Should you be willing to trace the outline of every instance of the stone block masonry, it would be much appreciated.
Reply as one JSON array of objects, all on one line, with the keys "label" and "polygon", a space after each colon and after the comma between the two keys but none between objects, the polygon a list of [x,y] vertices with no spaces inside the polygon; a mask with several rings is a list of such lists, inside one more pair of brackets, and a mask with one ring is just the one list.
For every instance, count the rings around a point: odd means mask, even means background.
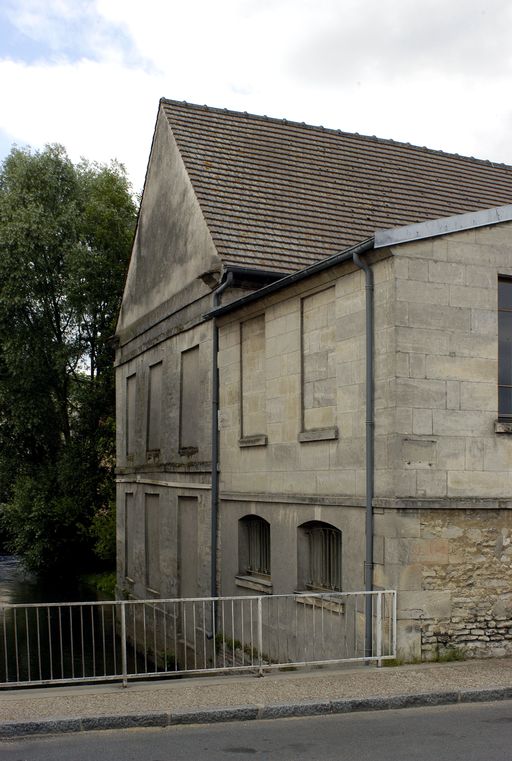
[{"label": "stone block masonry", "polygon": [[446,545],[447,552],[440,554],[436,548],[431,555],[426,552],[422,565],[422,590],[428,596],[436,593],[445,595],[443,610],[424,610],[420,620],[422,658],[427,659],[436,658],[449,648],[458,648],[465,657],[503,656],[512,654],[512,510],[449,510],[420,511],[420,529],[425,548]]}]

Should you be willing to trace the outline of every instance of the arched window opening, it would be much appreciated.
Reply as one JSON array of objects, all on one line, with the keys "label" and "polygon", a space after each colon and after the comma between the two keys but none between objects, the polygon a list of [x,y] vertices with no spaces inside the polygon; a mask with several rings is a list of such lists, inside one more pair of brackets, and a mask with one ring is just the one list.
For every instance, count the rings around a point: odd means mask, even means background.
[{"label": "arched window opening", "polygon": [[340,530],[329,524],[317,521],[312,521],[299,526],[298,551],[299,587],[315,591],[342,591],[342,534]]},{"label": "arched window opening", "polygon": [[239,519],[239,559],[240,573],[243,575],[252,575],[262,577],[269,578],[271,573],[270,540],[270,524],[261,517],[253,515],[249,515]]}]

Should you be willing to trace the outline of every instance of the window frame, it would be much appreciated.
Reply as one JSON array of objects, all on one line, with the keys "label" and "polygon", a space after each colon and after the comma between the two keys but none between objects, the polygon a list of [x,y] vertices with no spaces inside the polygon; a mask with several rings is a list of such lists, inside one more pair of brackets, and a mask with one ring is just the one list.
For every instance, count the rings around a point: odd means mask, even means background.
[{"label": "window frame", "polygon": [[184,406],[185,398],[184,389],[185,385],[184,381],[185,369],[184,367],[186,360],[184,360],[185,355],[192,356],[192,352],[197,358],[198,370],[200,366],[200,346],[199,343],[184,349],[180,353],[180,388],[179,409],[178,432],[178,450],[180,455],[191,456],[198,453],[199,449],[200,431],[199,427],[200,423],[199,416],[200,414],[198,410],[195,422],[196,443],[192,444],[183,441],[184,435]]},{"label": "window frame", "polygon": [[342,561],[343,557],[342,550],[343,550],[342,531],[331,524],[320,521],[310,521],[298,527],[304,540],[298,542],[298,552],[307,553],[305,558],[298,558],[298,567],[302,569],[303,580],[299,580],[299,588],[303,587],[306,591],[331,593],[343,591]]},{"label": "window frame", "polygon": [[[498,308],[498,376],[497,381],[498,403],[498,420],[503,421],[508,423],[512,422],[512,401],[505,411],[501,402],[501,389],[508,389],[512,395],[512,361],[508,367],[505,366],[505,359],[502,346],[504,342],[503,337],[503,333],[500,340],[500,327],[502,315],[509,315],[510,326],[512,327],[512,304],[508,306],[502,302],[500,284],[506,283],[512,288],[512,276],[498,275],[498,292],[497,296]],[[508,376],[509,383],[505,383],[501,382],[503,375]]]},{"label": "window frame", "polygon": [[[156,596],[160,595],[160,589],[157,589],[157,585],[151,585],[153,570],[158,575],[159,587],[162,581],[161,564],[160,538],[161,534],[161,515],[160,494],[157,492],[145,492],[144,499],[144,555],[145,563],[144,576],[144,583],[147,591]],[[151,514],[156,521],[157,531],[156,530],[157,541],[154,545],[150,544],[150,534],[149,527]],[[152,498],[157,498],[154,502]]]},{"label": "window frame", "polygon": [[[133,491],[129,491],[124,493],[124,577],[127,582],[133,584],[135,580],[135,575],[133,574],[134,566],[135,538],[135,534],[136,516],[135,511],[136,507],[135,500],[135,495]],[[131,562],[129,559],[131,556]]]},{"label": "window frame", "polygon": [[263,326],[263,362],[264,366],[263,371],[264,380],[262,394],[266,407],[266,393],[265,389],[266,375],[266,312],[261,312],[239,322],[239,366],[240,370],[239,375],[239,447],[266,446],[268,442],[267,429],[267,421],[265,413],[265,422],[262,431],[247,432],[244,419],[244,403],[245,399],[244,380],[244,348],[245,342],[244,337],[244,333],[249,323],[256,320],[262,320]]},{"label": "window frame", "polygon": [[238,558],[239,570],[237,580],[249,579],[269,585],[271,581],[271,527],[269,522],[262,517],[254,514],[249,514],[240,518],[238,522]]},{"label": "window frame", "polygon": [[[337,406],[336,404],[332,425],[320,428],[310,427],[306,427],[306,387],[306,360],[305,339],[306,335],[305,330],[305,305],[307,300],[332,289],[333,295],[333,303],[336,304],[336,283],[330,283],[320,288],[300,297],[300,333],[299,337],[300,345],[300,412],[298,442],[305,443],[313,441],[332,440],[338,439],[339,435],[339,431],[337,423]],[[336,340],[332,350],[336,354]]]},{"label": "window frame", "polygon": [[[136,450],[136,413],[137,401],[136,397],[137,387],[137,374],[134,372],[126,376],[125,381],[125,456],[132,459]],[[133,416],[131,413],[132,402],[133,404]],[[132,395],[130,395],[130,389],[132,389]],[[132,425],[130,425],[130,418],[132,421]]]},{"label": "window frame", "polygon": [[[146,432],[146,457],[147,461],[152,461],[159,458],[161,449],[162,425],[161,421],[163,382],[163,361],[159,360],[148,365],[147,388]],[[159,385],[160,409],[157,418],[159,422],[157,431],[158,447],[150,447],[151,440],[155,435],[155,431],[153,431],[151,426],[153,403],[152,399],[155,395],[154,380],[152,382],[152,373],[156,368],[160,369]]]}]

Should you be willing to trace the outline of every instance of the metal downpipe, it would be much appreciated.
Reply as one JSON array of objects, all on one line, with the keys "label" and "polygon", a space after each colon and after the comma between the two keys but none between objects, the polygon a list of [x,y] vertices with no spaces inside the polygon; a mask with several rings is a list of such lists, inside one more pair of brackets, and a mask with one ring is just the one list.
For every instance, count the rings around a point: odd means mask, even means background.
[{"label": "metal downpipe", "polygon": [[[218,420],[219,402],[218,350],[219,340],[219,333],[216,318],[213,316],[212,355],[212,393],[211,416],[211,583],[210,588],[212,597],[217,597],[217,538],[218,516],[219,472],[219,424]],[[230,270],[227,275],[226,280],[213,292],[213,308],[219,307],[221,294],[233,283],[234,275]]]},{"label": "metal downpipe", "polygon": [[[373,539],[374,535],[373,518],[374,472],[374,324],[374,283],[373,272],[366,262],[361,260],[358,253],[353,253],[353,260],[357,267],[363,270],[365,275],[366,344],[366,502],[365,525],[365,555],[364,570],[365,592],[373,592]],[[372,653],[373,630],[372,623],[372,595],[365,595],[365,656],[371,657]]]}]

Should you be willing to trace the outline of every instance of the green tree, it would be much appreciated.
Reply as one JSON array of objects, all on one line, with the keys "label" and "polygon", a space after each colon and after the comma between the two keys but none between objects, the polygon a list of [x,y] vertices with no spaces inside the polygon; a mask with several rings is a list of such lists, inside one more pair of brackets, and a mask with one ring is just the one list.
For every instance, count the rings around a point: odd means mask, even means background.
[{"label": "green tree", "polygon": [[114,490],[114,406],[113,351],[109,339],[114,333],[137,212],[123,167],[115,163],[106,166],[84,162],[74,166],[61,146],[51,145],[40,151],[13,149],[0,168],[0,497],[3,519],[10,536],[12,549],[23,557],[29,567],[48,573],[88,564],[95,541],[99,541],[101,555],[108,556],[105,527],[112,525]]}]

